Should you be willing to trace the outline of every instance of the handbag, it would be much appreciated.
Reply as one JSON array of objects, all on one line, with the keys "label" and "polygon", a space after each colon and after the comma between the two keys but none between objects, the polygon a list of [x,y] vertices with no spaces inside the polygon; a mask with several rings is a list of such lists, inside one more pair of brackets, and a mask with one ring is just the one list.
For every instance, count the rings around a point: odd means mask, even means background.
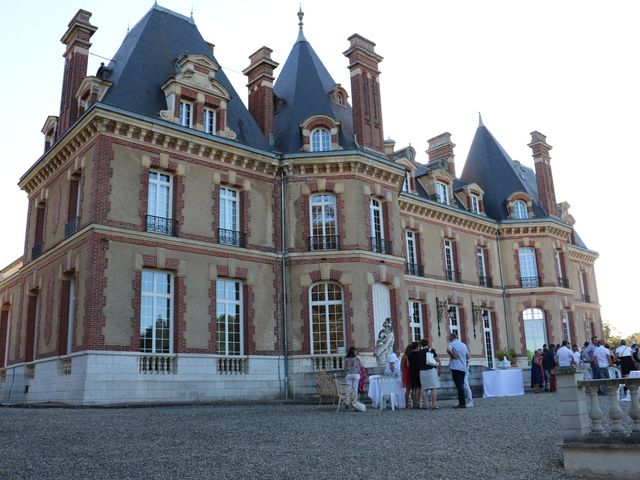
[{"label": "handbag", "polygon": [[431,366],[433,367],[438,366],[438,363],[434,356],[433,352],[431,351],[427,351],[426,356],[426,364],[427,366]]}]

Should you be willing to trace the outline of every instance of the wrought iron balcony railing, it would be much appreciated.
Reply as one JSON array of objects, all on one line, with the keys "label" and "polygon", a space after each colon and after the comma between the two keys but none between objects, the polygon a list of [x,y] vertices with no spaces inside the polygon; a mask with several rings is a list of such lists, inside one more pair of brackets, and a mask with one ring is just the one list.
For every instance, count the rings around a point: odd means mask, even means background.
[{"label": "wrought iron balcony railing", "polygon": [[162,217],[155,216],[151,215],[146,215],[146,232],[156,233],[175,236],[176,234],[176,223],[173,219]]},{"label": "wrought iron balcony railing", "polygon": [[309,251],[322,250],[339,250],[340,247],[339,242],[339,236],[335,235],[330,235],[326,236],[313,236],[309,237]]},{"label": "wrought iron balcony railing", "polygon": [[230,245],[239,247],[244,248],[246,247],[246,236],[244,232],[218,228],[218,244]]},{"label": "wrought iron balcony railing", "polygon": [[32,248],[31,255],[32,260],[34,260],[39,257],[42,253],[43,248],[43,244],[41,243],[36,243],[38,244],[34,244]]},{"label": "wrought iron balcony railing", "polygon": [[453,282],[459,282],[459,277],[458,273],[454,270],[450,269],[445,269],[445,276],[446,280]]},{"label": "wrought iron balcony railing", "polygon": [[540,284],[539,277],[535,276],[533,277],[521,277],[521,284],[522,288],[535,288],[540,286]]},{"label": "wrought iron balcony railing", "polygon": [[75,217],[65,224],[65,228],[64,233],[65,239],[68,238],[74,234],[78,231],[80,222],[80,218],[79,217]]},{"label": "wrought iron balcony railing", "polygon": [[558,277],[558,285],[563,288],[569,288],[569,286],[568,279],[562,277]]},{"label": "wrought iron balcony railing", "polygon": [[493,284],[492,283],[492,278],[489,276],[481,276],[483,275],[479,276],[479,284],[484,287],[492,288]]},{"label": "wrought iron balcony railing", "polygon": [[588,294],[584,293],[582,293],[582,301],[585,303],[591,303],[590,296]]},{"label": "wrought iron balcony railing", "polygon": [[393,251],[392,248],[392,242],[388,240],[382,238],[374,237],[370,237],[371,245],[371,251],[384,254],[391,255]]},{"label": "wrought iron balcony railing", "polygon": [[409,275],[422,276],[420,277],[424,276],[424,270],[422,265],[414,263],[406,263],[406,268],[405,273]]}]

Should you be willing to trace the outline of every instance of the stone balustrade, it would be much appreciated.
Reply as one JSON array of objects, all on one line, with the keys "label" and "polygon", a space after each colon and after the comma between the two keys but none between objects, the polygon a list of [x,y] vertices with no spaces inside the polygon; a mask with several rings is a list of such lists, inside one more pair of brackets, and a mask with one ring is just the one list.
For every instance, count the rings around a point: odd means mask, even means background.
[{"label": "stone balustrade", "polygon": [[[557,382],[560,418],[563,440],[562,446],[566,471],[571,474],[584,475],[613,475],[616,479],[637,478],[640,461],[640,407],[639,398],[640,378],[583,380],[583,372],[573,367],[559,367],[555,370]],[[620,385],[626,385],[629,390],[631,398],[627,417],[625,413],[626,408],[621,408],[619,397],[621,390]],[[606,419],[603,406],[608,415]]]},{"label": "stone balustrade", "polygon": [[151,373],[162,374],[175,374],[177,362],[175,354],[143,354],[139,356],[139,372],[147,374]]},{"label": "stone balustrade", "polygon": [[314,371],[323,371],[344,370],[344,355],[314,355],[312,358]]},{"label": "stone balustrade", "polygon": [[217,366],[217,371],[219,374],[230,375],[242,375],[248,373],[248,358],[241,356],[226,356],[224,357],[219,357],[216,362]]}]

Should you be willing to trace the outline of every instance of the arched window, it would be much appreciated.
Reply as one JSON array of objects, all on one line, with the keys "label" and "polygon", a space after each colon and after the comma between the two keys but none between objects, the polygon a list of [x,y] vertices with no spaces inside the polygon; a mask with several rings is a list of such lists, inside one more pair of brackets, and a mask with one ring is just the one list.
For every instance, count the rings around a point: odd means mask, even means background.
[{"label": "arched window", "polygon": [[519,263],[522,288],[531,288],[539,286],[539,281],[536,260],[536,254],[534,249],[529,247],[521,247],[519,250]]},{"label": "arched window", "polygon": [[528,219],[528,212],[527,205],[524,201],[520,200],[516,200],[513,204],[513,219]]},{"label": "arched window", "polygon": [[320,194],[311,196],[310,203],[310,217],[311,235],[309,240],[310,250],[327,250],[339,248],[338,243],[336,200],[335,196],[331,194]]},{"label": "arched window", "polygon": [[331,282],[323,282],[311,286],[309,291],[310,299],[311,335],[312,341],[311,354],[329,354],[344,353],[345,349],[343,291],[338,284]]},{"label": "arched window", "polygon": [[530,362],[535,352],[538,349],[542,349],[543,345],[547,343],[545,319],[544,311],[539,308],[530,308],[523,311],[523,318],[526,347],[529,360]]},{"label": "arched window", "polygon": [[327,129],[323,128],[317,128],[311,132],[310,138],[311,144],[311,151],[314,152],[327,151],[331,150],[331,137],[330,133]]}]

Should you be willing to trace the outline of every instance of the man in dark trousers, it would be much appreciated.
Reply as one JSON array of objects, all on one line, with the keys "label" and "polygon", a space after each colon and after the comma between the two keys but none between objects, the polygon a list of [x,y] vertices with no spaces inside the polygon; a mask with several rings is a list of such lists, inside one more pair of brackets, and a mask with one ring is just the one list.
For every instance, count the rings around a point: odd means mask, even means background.
[{"label": "man in dark trousers", "polygon": [[[550,382],[551,378],[552,372],[556,365],[555,356],[555,344],[550,344],[548,349],[543,353],[543,365],[545,376],[545,392],[548,392],[552,386]],[[552,387],[551,391],[556,391]]]}]

